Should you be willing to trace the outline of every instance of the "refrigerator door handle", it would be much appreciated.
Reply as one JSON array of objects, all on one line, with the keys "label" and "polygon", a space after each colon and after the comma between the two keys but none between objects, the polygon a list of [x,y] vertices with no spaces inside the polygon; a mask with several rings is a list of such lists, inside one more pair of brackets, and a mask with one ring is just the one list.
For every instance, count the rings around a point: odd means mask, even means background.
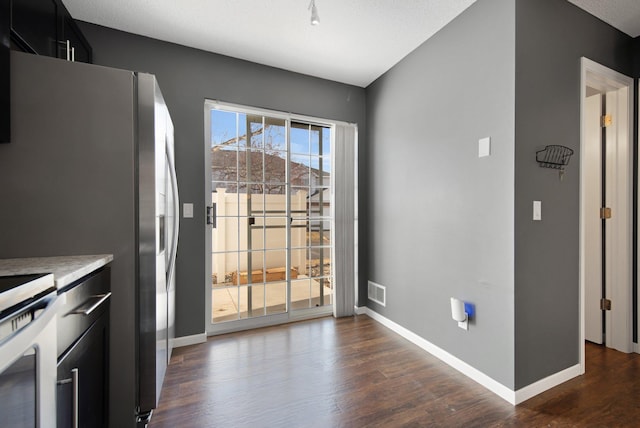
[{"label": "refrigerator door handle", "polygon": [[176,261],[179,230],[179,199],[176,173],[175,166],[172,156],[172,152],[169,146],[169,142],[167,139],[166,152],[166,156],[170,174],[170,178],[173,194],[173,209],[174,217],[172,246],[170,250],[169,261],[169,265],[167,269],[167,284],[170,283],[175,273],[175,267]]}]

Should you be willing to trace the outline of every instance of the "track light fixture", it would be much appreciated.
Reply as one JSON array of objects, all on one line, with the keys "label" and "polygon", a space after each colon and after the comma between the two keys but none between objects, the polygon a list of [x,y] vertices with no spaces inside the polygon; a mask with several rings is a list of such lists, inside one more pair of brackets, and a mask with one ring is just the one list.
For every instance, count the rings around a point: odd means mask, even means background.
[{"label": "track light fixture", "polygon": [[320,24],[320,19],[318,13],[317,8],[315,4],[315,0],[311,0],[308,9],[312,10],[311,11],[311,21],[310,19],[311,25],[315,26]]}]

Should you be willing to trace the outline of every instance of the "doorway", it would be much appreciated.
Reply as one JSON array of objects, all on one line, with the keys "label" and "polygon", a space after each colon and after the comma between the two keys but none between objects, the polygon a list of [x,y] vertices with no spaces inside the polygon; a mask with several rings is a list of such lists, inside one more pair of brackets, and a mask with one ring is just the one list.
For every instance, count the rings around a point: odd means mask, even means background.
[{"label": "doorway", "polygon": [[581,128],[581,156],[580,191],[581,197],[580,220],[580,267],[581,316],[580,362],[583,374],[585,366],[584,344],[586,340],[625,352],[632,352],[632,187],[632,103],[633,83],[632,79],[582,57]]},{"label": "doorway", "polygon": [[211,237],[210,285],[207,300],[209,333],[214,334],[281,323],[294,319],[331,314],[333,307],[333,207],[332,150],[334,129],[332,124],[288,114],[210,102],[205,105],[205,117],[210,156],[207,167],[210,171],[210,190],[207,194],[208,215]]}]

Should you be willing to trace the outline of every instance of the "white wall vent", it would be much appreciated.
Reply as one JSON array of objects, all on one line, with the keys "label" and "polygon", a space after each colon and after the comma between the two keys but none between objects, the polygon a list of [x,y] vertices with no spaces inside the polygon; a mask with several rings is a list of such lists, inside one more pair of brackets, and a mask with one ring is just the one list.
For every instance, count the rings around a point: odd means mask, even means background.
[{"label": "white wall vent", "polygon": [[383,306],[386,306],[386,287],[378,284],[368,280],[368,299],[377,303]]}]

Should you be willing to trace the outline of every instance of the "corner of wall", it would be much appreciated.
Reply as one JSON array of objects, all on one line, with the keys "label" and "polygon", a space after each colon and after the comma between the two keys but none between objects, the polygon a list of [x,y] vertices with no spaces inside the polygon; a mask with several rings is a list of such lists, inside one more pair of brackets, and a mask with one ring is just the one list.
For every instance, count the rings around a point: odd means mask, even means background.
[{"label": "corner of wall", "polygon": [[[632,60],[621,53],[629,52],[630,38],[612,27],[569,2],[562,1],[516,0],[516,77],[515,100],[516,109],[515,198],[515,383],[517,391],[576,366],[579,362],[580,314],[579,255],[580,129],[580,58],[584,56],[626,74],[632,72]],[[574,150],[574,156],[560,181],[557,171],[538,167],[534,153],[548,144],[561,144]],[[542,221],[533,221],[531,212],[533,200],[542,201]],[[581,37],[566,37],[570,33]]]}]

